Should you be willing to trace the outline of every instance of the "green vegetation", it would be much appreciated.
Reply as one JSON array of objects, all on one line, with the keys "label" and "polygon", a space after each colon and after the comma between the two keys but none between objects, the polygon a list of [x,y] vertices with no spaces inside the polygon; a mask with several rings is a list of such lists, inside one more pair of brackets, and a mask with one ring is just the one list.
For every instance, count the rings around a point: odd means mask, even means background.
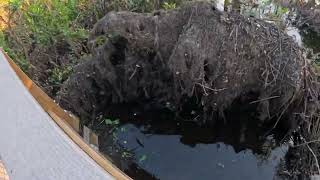
[{"label": "green vegetation", "polygon": [[104,119],[103,122],[108,126],[114,127],[119,125],[120,121],[119,119],[112,120],[107,118],[108,119]]},{"label": "green vegetation", "polygon": [[176,3],[174,2],[164,2],[162,6],[163,8],[167,10],[171,9],[175,9],[176,7]]},{"label": "green vegetation", "polygon": [[147,155],[143,154],[145,155],[141,155],[139,159],[140,164],[141,163],[143,162],[147,159]]},{"label": "green vegetation", "polygon": [[59,68],[57,67],[53,69],[49,70],[49,76],[48,81],[53,85],[60,85],[62,83],[68,78],[72,71],[72,67],[70,66],[66,66],[64,67],[59,67]]},{"label": "green vegetation", "polygon": [[20,0],[9,0],[7,17],[2,17],[2,23],[5,23],[5,28],[1,34],[0,42],[4,49],[8,51],[9,55],[18,61],[19,65],[23,65],[23,69],[27,71],[29,67],[26,65],[30,64],[30,59],[34,50],[42,51],[50,49],[54,51],[55,47],[61,45],[61,42],[69,47],[71,52],[76,53],[84,40],[85,40],[88,34],[88,30],[80,23],[81,18],[86,18],[81,16],[83,10],[91,8],[89,7],[82,7],[80,1],[74,0],[67,1],[53,0],[49,1],[41,0],[26,1]]},{"label": "green vegetation", "polygon": [[7,0],[3,9],[0,15],[1,26],[0,39],[0,45],[16,62],[22,69],[30,75],[32,79],[45,89],[48,94],[54,96],[59,89],[59,87],[69,76],[72,71],[73,66],[78,63],[80,59],[88,54],[87,41],[89,33],[96,21],[112,10],[118,11],[123,10],[127,10],[137,12],[151,12],[156,9],[162,8],[167,9],[172,9],[182,2],[182,0],[170,0],[166,1],[154,0],[57,0]]},{"label": "green vegetation", "polygon": [[[119,152],[122,158],[126,158],[124,159],[131,158],[133,155],[133,153],[128,150],[127,149],[122,147],[117,147],[120,145],[117,143],[120,139],[119,140],[118,136],[120,133],[124,133],[126,132],[126,128],[124,127],[120,127],[120,121],[119,119],[115,119],[105,118],[100,122],[99,126],[100,125],[104,124],[107,128],[109,133],[112,137],[113,143],[115,143],[114,148],[116,148],[116,152]],[[125,140],[122,141],[123,144],[127,144],[128,142]]]}]

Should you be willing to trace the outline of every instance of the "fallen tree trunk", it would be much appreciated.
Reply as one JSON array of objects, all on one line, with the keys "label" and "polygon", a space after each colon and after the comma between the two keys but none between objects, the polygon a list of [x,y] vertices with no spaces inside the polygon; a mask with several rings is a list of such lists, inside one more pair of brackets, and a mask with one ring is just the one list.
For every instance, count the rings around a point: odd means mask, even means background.
[{"label": "fallen tree trunk", "polygon": [[[238,14],[228,14],[216,10],[212,4],[201,2],[188,3],[177,9],[168,11],[158,11],[151,14],[141,14],[129,12],[110,12],[95,25],[89,40],[92,56],[75,68],[75,72],[64,85],[58,99],[61,105],[79,115],[85,125],[92,120],[110,104],[135,101],[146,102],[152,101],[164,105],[168,105],[176,111],[183,109],[184,104],[192,102],[198,109],[197,114],[207,121],[213,120],[213,113],[218,112],[221,117],[225,109],[231,106],[236,101],[246,105],[254,104],[262,121],[273,119],[279,121],[281,117],[294,115],[293,111],[301,106],[305,76],[303,67],[307,66],[300,49],[290,37],[273,25],[263,21],[252,18],[244,17]],[[290,122],[291,126],[297,122]]]}]

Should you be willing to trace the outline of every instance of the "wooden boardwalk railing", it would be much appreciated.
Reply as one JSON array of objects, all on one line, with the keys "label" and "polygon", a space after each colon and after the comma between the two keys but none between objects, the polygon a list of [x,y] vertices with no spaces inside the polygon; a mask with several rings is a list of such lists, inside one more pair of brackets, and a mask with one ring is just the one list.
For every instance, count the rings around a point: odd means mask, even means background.
[{"label": "wooden boardwalk railing", "polygon": [[5,168],[0,159],[0,180],[9,180],[9,177]]},{"label": "wooden boardwalk railing", "polygon": [[79,134],[80,130],[79,121],[76,117],[68,113],[56,104],[48,95],[27,76],[1,48],[1,51],[5,56],[10,65],[24,85],[30,93],[37,101],[40,104],[44,111],[48,113],[53,120],[70,138],[73,141],[88,155],[99,165],[106,171],[110,174],[117,179],[124,180],[130,180],[131,178],[124,173],[119,169],[109,160],[103,156],[103,155],[96,151],[88,144],[84,140]]}]

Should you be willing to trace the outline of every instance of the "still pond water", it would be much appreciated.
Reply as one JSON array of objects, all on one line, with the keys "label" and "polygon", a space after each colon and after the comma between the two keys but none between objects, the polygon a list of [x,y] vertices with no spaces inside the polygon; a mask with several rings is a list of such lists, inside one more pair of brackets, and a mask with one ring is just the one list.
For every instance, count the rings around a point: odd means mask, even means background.
[{"label": "still pond water", "polygon": [[247,111],[242,109],[236,111],[228,112],[225,120],[220,119],[210,125],[200,126],[191,119],[177,119],[173,114],[159,110],[137,110],[129,107],[125,108],[123,107],[113,111],[109,111],[109,117],[122,119],[117,127],[110,130],[105,134],[100,146],[101,151],[113,159],[118,166],[129,175],[136,179],[191,180],[195,179],[242,180],[269,180],[276,179],[280,161],[283,160],[288,148],[287,144],[278,142],[284,134],[280,132],[265,134],[269,129],[261,125],[258,120],[254,118],[254,114],[250,114],[250,110]]}]

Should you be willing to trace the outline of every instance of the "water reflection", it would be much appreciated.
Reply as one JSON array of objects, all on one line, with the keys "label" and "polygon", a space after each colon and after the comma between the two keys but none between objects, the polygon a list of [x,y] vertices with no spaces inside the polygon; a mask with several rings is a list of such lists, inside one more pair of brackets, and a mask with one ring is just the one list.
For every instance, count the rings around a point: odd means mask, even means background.
[{"label": "water reflection", "polygon": [[[239,109],[230,110],[225,120],[219,119],[209,126],[199,126],[194,120],[197,116],[193,115],[189,118],[176,118],[171,112],[159,110],[139,108],[137,105],[121,106],[121,108],[117,107],[110,108],[105,115],[109,117],[121,119],[121,124],[114,132],[106,131],[102,135],[101,151],[111,157],[119,167],[135,179],[217,179],[221,180],[238,179],[267,179],[309,179],[309,175],[314,172],[314,158],[305,146],[293,148],[278,142],[283,139],[284,131],[275,131],[265,137],[269,129],[268,124],[264,124],[257,119],[254,109],[238,106]],[[296,4],[290,5],[286,2],[266,1],[258,1],[257,5],[253,4],[243,8],[241,14],[257,17],[276,24],[285,31],[301,46],[313,49],[313,53],[320,53],[319,34],[310,28],[307,24],[297,25],[297,16],[305,16],[296,10]],[[218,1],[217,6],[221,11],[224,6],[224,1]]]},{"label": "water reflection", "polygon": [[[122,105],[121,112],[109,112],[110,116],[122,119],[122,123],[113,134],[116,136],[111,136],[110,133],[105,133],[101,146],[101,151],[113,158],[118,166],[134,178],[139,179],[199,179],[218,179],[222,180],[237,179],[246,179],[250,180],[263,179],[273,179],[277,172],[277,167],[281,160],[285,155],[287,151],[287,145],[280,145],[278,139],[284,135],[283,133],[275,132],[266,137],[265,134],[268,129],[265,124],[263,125],[257,120],[251,108],[240,108],[227,112],[225,120],[220,119],[214,124],[208,126],[202,127],[191,121],[193,119],[185,120],[175,119],[173,114],[167,112],[155,111],[137,111],[135,106],[134,111],[129,106],[126,112]],[[127,155],[123,156],[124,151]]]}]

